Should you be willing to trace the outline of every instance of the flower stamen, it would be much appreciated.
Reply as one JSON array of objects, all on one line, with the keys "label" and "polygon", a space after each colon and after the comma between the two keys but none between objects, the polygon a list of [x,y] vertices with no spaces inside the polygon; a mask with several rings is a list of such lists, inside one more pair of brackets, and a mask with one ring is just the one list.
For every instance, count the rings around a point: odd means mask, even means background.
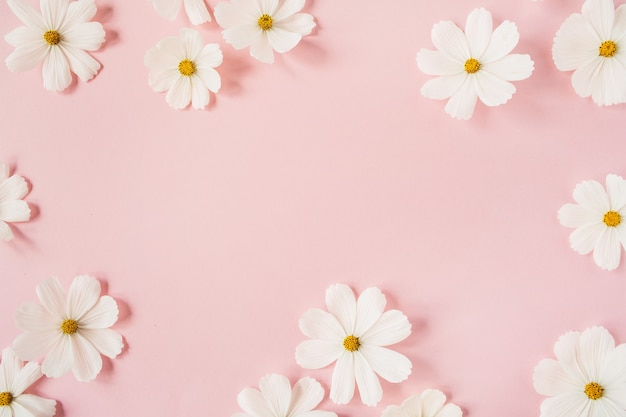
[{"label": "flower stamen", "polygon": [[4,406],[8,406],[12,403],[13,399],[13,397],[11,393],[7,391],[0,393],[0,407]]},{"label": "flower stamen", "polygon": [[608,40],[608,41],[601,42],[603,43],[599,46],[599,55],[604,57],[607,58],[612,57],[616,54],[617,50],[617,46],[615,42]]},{"label": "flower stamen", "polygon": [[358,350],[360,346],[359,338],[352,335],[349,335],[344,339],[343,344],[344,348],[349,352],[353,352]]},{"label": "flower stamen", "polygon": [[615,211],[609,211],[604,214],[603,218],[603,222],[609,227],[614,227],[618,226],[621,222],[621,214]]},{"label": "flower stamen", "polygon": [[475,73],[480,70],[481,66],[480,62],[474,58],[470,58],[465,62],[464,66],[464,70],[469,74],[471,74]]},{"label": "flower stamen", "polygon": [[196,66],[194,62],[186,59],[179,62],[178,69],[181,75],[186,76],[192,76],[196,71]]},{"label": "flower stamen", "polygon": [[592,400],[596,400],[602,397],[603,395],[604,388],[602,386],[595,382],[589,382],[585,387],[584,391],[588,398]]},{"label": "flower stamen", "polygon": [[78,328],[78,323],[76,320],[70,319],[65,319],[61,325],[61,330],[64,334],[71,335],[75,334],[77,332]]},{"label": "flower stamen", "polygon": [[267,14],[263,14],[258,20],[258,25],[263,31],[267,31],[273,27],[273,19],[271,16]]},{"label": "flower stamen", "polygon": [[44,33],[43,37],[46,42],[50,45],[53,46],[59,44],[61,40],[61,36],[60,35],[57,31],[53,30],[49,30]]}]

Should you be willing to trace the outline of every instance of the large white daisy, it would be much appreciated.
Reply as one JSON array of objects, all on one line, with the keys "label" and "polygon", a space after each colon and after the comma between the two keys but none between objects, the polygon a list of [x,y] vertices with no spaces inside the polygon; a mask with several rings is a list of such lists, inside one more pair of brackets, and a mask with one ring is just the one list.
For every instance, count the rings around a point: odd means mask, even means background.
[{"label": "large white daisy", "polygon": [[454,404],[450,403],[446,403],[446,397],[444,393],[438,390],[428,389],[419,394],[413,395],[404,401],[401,406],[393,405],[387,406],[382,412],[381,417],[462,417],[462,412],[461,408]]},{"label": "large white daisy", "polygon": [[417,53],[417,64],[424,73],[437,76],[423,85],[421,92],[425,97],[440,100],[449,99],[444,110],[454,118],[466,120],[472,116],[478,97],[486,106],[496,106],[506,103],[516,91],[515,86],[508,81],[516,81],[528,78],[533,72],[534,64],[529,55],[523,54],[509,54],[520,40],[516,25],[508,20],[492,31],[492,16],[487,10],[480,8],[472,11],[467,18],[464,32],[451,21],[442,21],[434,25],[431,33],[432,41],[438,51],[422,49]]},{"label": "large white daisy", "polygon": [[313,410],[322,400],[324,396],[324,391],[320,384],[313,378],[306,377],[299,379],[292,388],[288,378],[282,375],[272,374],[262,377],[259,383],[259,390],[252,388],[246,388],[239,393],[237,400],[244,413],[236,413],[231,417],[337,417],[336,413],[319,410]]},{"label": "large white daisy", "polygon": [[154,47],[147,51],[144,61],[146,66],[150,69],[149,78],[149,85],[157,92],[168,91],[166,98],[167,103],[173,108],[182,109],[188,106],[190,101],[194,109],[204,109],[210,100],[209,91],[217,93],[221,86],[221,79],[219,74],[214,68],[220,66],[223,60],[223,56],[219,44],[211,43],[204,45],[201,34],[193,29],[182,28],[178,37],[168,37],[163,39]]},{"label": "large white daisy", "polygon": [[13,239],[13,234],[7,222],[19,222],[29,220],[31,212],[27,203],[21,199],[28,193],[28,185],[23,177],[16,175],[9,176],[9,169],[8,164],[0,163],[0,238],[6,241]]},{"label": "large white daisy", "polygon": [[31,362],[24,364],[15,354],[11,348],[5,348],[2,352],[2,361],[0,364],[0,417],[52,417],[55,413],[56,405],[56,401],[25,393],[26,390],[42,376],[40,367],[37,363]]},{"label": "large white daisy", "polygon": [[535,368],[533,377],[535,390],[539,393],[551,397],[544,400],[541,405],[541,417],[626,417],[626,345],[622,344],[616,347],[614,340],[610,333],[602,327],[595,326],[582,332],[570,332],[560,337],[554,348],[556,359],[543,359]]},{"label": "large white daisy", "polygon": [[593,101],[599,105],[611,105],[626,102],[626,4],[622,4],[616,10],[612,0],[586,0],[582,7],[582,14],[575,13],[568,17],[560,27],[555,37],[552,51],[553,59],[558,69],[562,71],[574,70],[571,80],[576,93],[583,97],[591,96]]},{"label": "large white daisy", "polygon": [[326,298],[327,312],[320,309],[309,309],[300,319],[299,324],[301,332],[312,339],[300,343],[296,350],[296,359],[298,364],[305,368],[312,369],[323,368],[336,361],[332,377],[330,397],[335,403],[344,404],[352,399],[356,382],[362,402],[370,407],[375,405],[382,399],[382,387],[376,374],[388,381],[396,383],[407,379],[411,372],[412,364],[408,358],[399,353],[384,347],[404,340],[411,332],[411,326],[406,316],[397,310],[384,311],[386,304],[385,297],[378,288],[367,288],[356,301],[353,291],[347,286],[342,284],[334,284],[327,289]]},{"label": "large white daisy", "polygon": [[183,5],[186,13],[192,24],[197,25],[212,21],[207,7],[204,0],[153,0],[153,5],[156,11],[163,17],[167,19],[173,20],[176,16]]},{"label": "large white daisy", "polygon": [[9,7],[25,25],[14,30],[5,36],[6,41],[16,48],[6,59],[6,64],[11,71],[19,72],[32,69],[43,62],[43,83],[46,90],[61,91],[68,87],[72,80],[71,72],[75,73],[81,80],[86,82],[95,76],[102,65],[86,52],[98,50],[105,39],[105,31],[100,23],[91,21],[97,10],[94,0],[40,0],[40,13],[25,0],[7,0]]},{"label": "large white daisy", "polygon": [[274,63],[274,51],[281,53],[287,52],[297,45],[303,36],[310,34],[315,25],[313,16],[306,13],[297,13],[305,6],[305,0],[232,0],[228,2],[219,2],[214,10],[215,19],[221,27],[225,29],[222,33],[226,42],[230,44],[236,49],[250,48],[250,55],[262,62]]},{"label": "large white daisy", "polygon": [[120,334],[110,328],[118,319],[118,309],[115,300],[109,296],[100,296],[100,284],[95,278],[88,276],[77,276],[72,282],[66,295],[57,279],[51,278],[43,281],[37,286],[36,291],[41,304],[30,302],[24,304],[18,309],[15,319],[17,327],[25,332],[15,339],[13,347],[20,358],[27,360],[37,359],[46,354],[42,364],[42,372],[49,377],[59,377],[72,370],[78,381],[89,381],[94,379],[102,368],[101,354],[111,358],[116,357],[122,350],[123,342]]},{"label": "large white daisy", "polygon": [[562,206],[558,212],[559,221],[564,226],[577,229],[570,234],[569,240],[572,249],[581,254],[587,254],[593,251],[593,259],[600,268],[610,271],[616,269],[620,262],[622,247],[626,248],[626,181],[618,175],[610,174],[606,178],[606,189],[596,181],[583,181],[576,186],[573,193],[573,197],[577,204],[568,203]]}]

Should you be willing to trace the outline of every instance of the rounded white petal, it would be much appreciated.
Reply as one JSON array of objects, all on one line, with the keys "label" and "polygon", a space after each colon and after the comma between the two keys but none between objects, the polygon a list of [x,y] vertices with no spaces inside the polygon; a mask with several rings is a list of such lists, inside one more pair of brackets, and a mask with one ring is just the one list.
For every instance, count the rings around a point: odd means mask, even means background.
[{"label": "rounded white petal", "polygon": [[[62,39],[67,39],[67,31],[73,30],[75,26],[90,21],[95,15],[97,11],[97,8],[94,0],[79,0],[70,2],[62,26],[56,29],[62,34]],[[99,22],[91,22],[96,23],[101,26]]]},{"label": "rounded white petal", "polygon": [[88,309],[78,320],[80,321],[79,326],[82,329],[100,329],[112,326],[117,320],[119,311],[115,300],[109,296],[101,296],[93,307]]},{"label": "rounded white petal", "polygon": [[394,351],[383,347],[371,345],[364,345],[359,348],[359,351],[369,364],[373,371],[389,382],[396,383],[406,380],[411,373],[412,365],[411,361],[403,355]]},{"label": "rounded white petal", "polygon": [[288,17],[274,23],[273,27],[284,30],[290,32],[297,33],[303,36],[310,34],[316,24],[312,15],[305,13],[299,13]]},{"label": "rounded white petal", "polygon": [[591,381],[599,381],[601,374],[605,367],[605,363],[608,356],[612,353],[615,348],[615,342],[611,334],[604,327],[594,326],[582,332],[579,341],[579,360],[582,368]]},{"label": "rounded white petal", "polygon": [[274,56],[272,47],[269,41],[267,33],[263,32],[250,46],[250,55],[254,58],[262,62],[270,64],[274,62]]},{"label": "rounded white petal", "polygon": [[438,50],[447,55],[452,59],[459,62],[465,63],[471,56],[467,40],[462,30],[451,21],[441,21],[433,26],[431,33],[431,36],[433,43]]},{"label": "rounded white petal", "polygon": [[177,81],[181,76],[180,72],[176,69],[170,69],[172,70],[160,71],[151,71],[149,75],[149,84],[152,89],[157,92],[161,92],[169,90]]},{"label": "rounded white petal", "polygon": [[191,77],[180,76],[169,90],[166,96],[166,100],[168,104],[172,107],[176,109],[182,109],[188,106],[191,101],[192,91],[192,82]]},{"label": "rounded white petal", "polygon": [[153,0],[153,6],[154,8],[160,16],[166,19],[173,20],[179,12],[182,2],[182,0]]},{"label": "rounded white petal", "polygon": [[572,84],[577,94],[583,97],[587,97],[591,96],[593,101],[599,105],[612,105],[626,102],[626,82],[623,75],[626,70],[626,65],[615,58],[604,58],[600,56],[596,56],[593,60],[583,64],[575,70],[572,76]]},{"label": "rounded white petal", "polygon": [[240,407],[249,415],[253,417],[275,417],[274,410],[272,410],[259,390],[249,388],[244,388],[238,395],[237,400]]},{"label": "rounded white petal", "polygon": [[56,409],[56,401],[54,400],[44,398],[30,394],[23,394],[13,399],[11,406],[14,411],[14,417],[51,417],[55,415]]},{"label": "rounded white petal", "polygon": [[61,316],[53,315],[40,304],[32,302],[26,302],[19,307],[15,315],[15,325],[21,330],[29,332],[50,331],[59,331],[59,325],[62,319]]},{"label": "rounded white petal", "polygon": [[596,222],[596,223],[585,225],[578,228],[571,233],[569,238],[570,246],[578,253],[584,255],[590,253],[596,246],[600,237],[605,231],[607,227],[601,222]]},{"label": "rounded white petal", "polygon": [[387,310],[381,317],[367,332],[360,336],[360,340],[364,344],[370,345],[385,346],[397,343],[407,338],[411,332],[411,325],[405,315],[401,312],[397,310]]},{"label": "rounded white petal", "polygon": [[35,43],[30,43],[19,46],[6,58],[5,62],[8,68],[13,72],[20,72],[29,70],[35,68],[43,61],[44,61],[48,53],[48,49],[46,46],[45,42],[39,42]]},{"label": "rounded white petal", "polygon": [[69,61],[71,70],[84,82],[86,82],[93,78],[98,72],[101,67],[100,63],[83,50],[72,48],[63,48],[65,55]]},{"label": "rounded white petal", "polygon": [[[214,10],[214,14],[216,21],[222,28],[226,29],[237,26],[242,23],[242,16],[239,10],[235,7],[233,3],[229,2],[222,1],[215,6]],[[249,23],[253,20],[251,20],[247,23]]]},{"label": "rounded white petal", "polygon": [[541,413],[540,417],[570,417],[574,416],[587,417],[593,417],[585,412],[589,402],[590,401],[584,393],[583,389],[579,389],[578,391],[572,391],[564,393],[558,396],[547,398],[542,402],[540,407]]},{"label": "rounded white petal", "polygon": [[587,0],[583,3],[582,10],[582,15],[589,23],[594,30],[602,40],[606,40],[610,38],[612,25],[613,25],[615,12],[613,0]]},{"label": "rounded white petal", "polygon": [[39,284],[37,285],[36,290],[37,295],[41,303],[50,314],[57,320],[62,320],[66,313],[65,309],[66,301],[66,296],[59,282],[56,278],[49,278],[44,280]]},{"label": "rounded white petal", "polygon": [[557,68],[562,71],[566,71],[573,70],[592,61],[598,57],[598,48],[605,39],[601,39],[596,32],[594,32],[581,14],[573,14],[567,18],[556,33],[552,50],[552,57]]},{"label": "rounded white petal", "polygon": [[465,33],[469,47],[470,56],[477,59],[482,57],[488,46],[489,46],[492,33],[492,18],[490,12],[483,8],[478,8],[471,11],[466,20]]},{"label": "rounded white petal", "polygon": [[[15,417],[13,414],[13,407],[1,407],[0,410],[0,417]],[[29,417],[31,416],[26,416]]]},{"label": "rounded white petal", "polygon": [[599,223],[599,217],[598,213],[578,204],[567,203],[560,208],[558,212],[558,218],[561,225],[571,228],[576,228],[595,223]]},{"label": "rounded white petal", "polygon": [[217,67],[221,65],[223,61],[223,55],[219,45],[214,43],[210,43],[203,46],[201,53],[197,57],[195,61],[197,68],[213,68]]},{"label": "rounded white petal", "polygon": [[354,334],[356,315],[356,306],[357,304],[355,296],[352,290],[346,284],[332,284],[326,291],[325,299],[328,311],[334,316],[335,316],[342,327],[345,335],[350,335]]},{"label": "rounded white petal", "polygon": [[529,78],[534,69],[534,64],[529,55],[515,54],[510,54],[496,61],[488,62],[481,66],[481,71],[484,71],[504,80],[511,81],[517,81]]},{"label": "rounded white petal", "polygon": [[48,47],[48,54],[44,60],[42,72],[44,83],[44,88],[51,91],[62,91],[70,85],[72,79],[69,62],[67,58],[59,47]]},{"label": "rounded white petal", "polygon": [[74,375],[78,381],[85,382],[93,380],[101,370],[102,366],[102,359],[100,354],[96,348],[85,338],[78,332],[73,335],[69,338],[71,346],[71,353],[73,356],[73,363],[72,370]]},{"label": "rounded white petal", "polygon": [[242,49],[256,43],[261,39],[264,38],[262,29],[255,23],[253,24],[248,24],[232,27],[223,31],[222,33],[225,41],[230,44],[236,49]]},{"label": "rounded white petal", "polygon": [[454,75],[438,77],[427,81],[422,87],[420,91],[424,97],[439,100],[446,99],[457,93],[464,83],[468,81],[468,77],[467,72],[463,71]]},{"label": "rounded white petal", "polygon": [[[59,377],[67,373],[72,369],[74,362],[74,357],[71,344],[71,336],[63,334],[59,331],[56,341],[42,362],[41,367],[42,372],[48,377]],[[14,347],[16,351],[22,357],[16,340]]]},{"label": "rounded white petal", "polygon": [[488,47],[479,59],[484,64],[502,59],[512,51],[519,41],[519,33],[515,23],[509,21],[505,21],[495,29],[493,33]]},{"label": "rounded white petal", "polygon": [[209,102],[210,98],[209,93],[207,87],[197,75],[198,74],[194,74],[191,78],[191,85],[192,89],[191,94],[192,95],[191,99],[192,107],[196,109],[204,109]]},{"label": "rounded white petal", "polygon": [[43,19],[48,29],[60,29],[65,18],[69,4],[69,0],[46,0],[44,1],[40,0],[40,8]]},{"label": "rounded white petal", "polygon": [[354,371],[356,382],[362,403],[369,406],[376,406],[382,398],[382,388],[377,376],[366,359],[364,355],[360,354],[360,350],[354,353]]},{"label": "rounded white petal", "polygon": [[[47,44],[44,39],[42,35],[42,31],[40,29],[28,26],[21,26],[11,31],[5,35],[5,40],[11,45],[17,47],[22,46],[26,46],[32,49],[34,44],[38,44],[37,47],[43,47]],[[0,179],[0,180],[7,179],[6,178]]]},{"label": "rounded white petal", "polygon": [[593,180],[589,180],[577,184],[573,192],[573,199],[579,204],[602,215],[603,215],[610,210],[610,205],[606,191],[601,184]]},{"label": "rounded white petal", "polygon": [[180,75],[178,68],[181,58],[169,53],[164,52],[159,46],[148,49],[144,58],[144,65],[152,71],[150,72],[171,71],[175,71],[176,74]]},{"label": "rounded white petal", "polygon": [[581,389],[581,384],[584,384],[583,380],[578,378],[574,378],[564,370],[560,363],[552,359],[544,359],[534,368],[533,379],[534,387],[537,392],[543,395],[550,396],[556,396],[568,392]]},{"label": "rounded white petal", "polygon": [[620,176],[613,174],[609,174],[606,178],[606,184],[607,196],[609,201],[609,205],[611,209],[615,211],[619,211],[623,209],[626,205],[626,181]]},{"label": "rounded white petal", "polygon": [[338,359],[338,358],[345,350],[343,346],[343,340],[329,341],[313,339],[304,341],[299,344],[296,349],[296,360],[297,364],[306,369],[319,369],[327,366]]},{"label": "rounded white petal", "polygon": [[56,329],[52,331],[26,332],[19,335],[13,340],[13,348],[20,358],[27,360],[37,360],[52,348],[52,347],[57,345],[62,337],[62,333]]},{"label": "rounded white petal", "polygon": [[0,163],[0,183],[6,180],[9,176],[10,170],[8,164],[4,163]]},{"label": "rounded white petal", "polygon": [[207,6],[203,0],[184,0],[184,6],[186,13],[190,20],[192,24],[197,25],[207,22],[211,22],[211,18]]},{"label": "rounded white petal", "polygon": [[600,236],[594,249],[593,256],[594,260],[599,267],[610,272],[619,266],[622,247],[621,246],[620,237],[614,227],[607,227],[604,232]]},{"label": "rounded white petal", "polygon": [[276,11],[273,16],[272,16],[274,20],[279,21],[287,18],[295,14],[301,10],[305,4],[305,0],[283,0]]},{"label": "rounded white petal", "polygon": [[81,275],[74,278],[69,287],[65,312],[65,317],[81,322],[87,314],[99,301],[101,289],[99,281],[93,277],[85,275]]},{"label": "rounded white petal", "polygon": [[318,339],[340,344],[347,335],[336,318],[329,313],[320,309],[310,309],[303,314],[299,321],[299,327],[303,334],[313,339]]},{"label": "rounded white petal", "polygon": [[[13,380],[11,392],[15,396],[21,395],[24,391],[39,379],[40,379],[42,375],[40,367],[37,363],[32,362],[28,362],[24,367],[20,369]],[[4,359],[4,353],[3,355],[3,361]]]},{"label": "rounded white petal", "polygon": [[108,329],[80,329],[79,331],[82,336],[86,339],[103,355],[113,359],[114,358],[121,353],[123,346],[123,340],[121,335],[116,331],[106,328]]},{"label": "rounded white petal", "polygon": [[195,61],[196,57],[200,54],[203,48],[203,40],[201,34],[197,31],[192,29],[184,28],[181,29],[179,34],[183,47],[183,54],[184,58]]},{"label": "rounded white petal", "polygon": [[76,24],[67,30],[63,35],[62,41],[59,45],[65,50],[77,49],[89,51],[94,51],[100,48],[105,39],[105,32],[102,25],[97,22],[86,22],[84,23]]},{"label": "rounded white petal", "polygon": [[313,410],[306,412],[302,413],[297,417],[338,417],[336,413],[334,412],[325,411],[321,410]]},{"label": "rounded white petal", "polygon": [[291,401],[288,412],[288,416],[300,416],[316,407],[322,400],[324,396],[324,390],[319,382],[312,378],[308,377],[305,377],[300,379],[294,384],[291,395]]},{"label": "rounded white petal", "polygon": [[12,200],[18,200],[24,197],[28,192],[28,186],[24,178],[17,175],[13,175],[4,181],[0,183],[0,202]]},{"label": "rounded white petal", "polygon": [[333,371],[331,382],[330,399],[337,404],[347,404],[352,398],[354,394],[355,382],[355,371],[354,354],[351,353],[344,350],[337,360],[336,366]]},{"label": "rounded white petal", "polygon": [[[626,39],[626,5],[622,4],[616,8],[615,13],[615,18],[613,24],[612,33],[610,39],[615,40],[618,44],[622,44]],[[620,52],[618,49],[618,54]]]},{"label": "rounded white petal", "polygon": [[40,13],[26,0],[7,0],[7,3],[12,12],[27,26],[34,27],[40,29],[42,34],[45,32],[46,28]]},{"label": "rounded white petal", "polygon": [[[9,391],[14,393],[14,381],[22,366],[20,359],[16,355],[12,348],[7,347],[2,350],[2,358],[0,364],[0,392]],[[22,393],[23,389],[18,393]]]},{"label": "rounded white petal", "polygon": [[221,86],[221,79],[218,72],[212,68],[198,68],[195,75],[198,77],[197,84],[204,85],[204,90],[208,89],[214,93],[216,93],[220,90]]},{"label": "rounded white petal", "polygon": [[0,239],[2,239],[6,241],[10,241],[13,237],[13,234],[8,224],[1,220],[0,221]]},{"label": "rounded white petal", "polygon": [[[421,417],[420,414],[411,414],[406,411],[401,407],[396,405],[389,405],[381,412],[381,417]],[[408,398],[405,402],[417,397],[420,396],[414,395]]]},{"label": "rounded white petal", "polygon": [[275,16],[277,10],[280,2],[281,0],[258,0],[251,2],[253,3],[257,3],[259,6],[262,15],[263,14],[268,14],[271,16]]},{"label": "rounded white petal", "polygon": [[[420,412],[417,415],[424,417],[434,417],[443,407],[447,398],[444,393],[438,390],[430,389],[426,389],[419,397],[419,403],[415,401],[411,404],[403,403],[403,407],[407,407],[412,406],[414,411]],[[419,409],[414,407],[419,404]]]},{"label": "rounded white petal", "polygon": [[371,287],[363,291],[358,298],[356,307],[357,309],[354,334],[360,336],[366,333],[381,317],[386,305],[386,299],[379,288]]},{"label": "rounded white petal", "polygon": [[449,99],[445,107],[445,111],[454,118],[462,120],[466,120],[470,119],[473,113],[478,95],[477,94],[477,90],[475,84],[475,77],[470,77],[468,76],[458,89]]},{"label": "rounded white petal", "polygon": [[0,202],[0,220],[7,222],[21,222],[29,220],[31,212],[29,206],[25,201],[21,200],[10,201]]},{"label": "rounded white petal", "polygon": [[417,64],[420,70],[428,75],[445,76],[459,75],[461,74],[465,75],[466,73],[463,68],[464,63],[454,60],[450,56],[439,51],[433,51],[425,49],[421,49],[418,53],[416,58]]},{"label": "rounded white petal", "polygon": [[485,71],[480,71],[474,75],[476,79],[475,84],[477,93],[480,100],[486,105],[492,107],[504,104],[511,99],[516,90],[515,86],[511,83]]},{"label": "rounded white petal", "polygon": [[286,376],[275,374],[272,374],[262,377],[259,383],[259,388],[261,393],[275,416],[286,416],[291,402],[291,384]]}]

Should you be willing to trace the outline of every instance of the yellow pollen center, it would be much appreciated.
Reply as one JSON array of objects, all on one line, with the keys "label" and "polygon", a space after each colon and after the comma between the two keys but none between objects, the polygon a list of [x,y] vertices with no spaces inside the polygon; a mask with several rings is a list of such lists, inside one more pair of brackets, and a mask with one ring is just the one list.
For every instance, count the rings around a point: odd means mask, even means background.
[{"label": "yellow pollen center", "polygon": [[469,74],[471,74],[475,73],[480,70],[481,65],[479,61],[474,58],[470,58],[465,62],[464,66],[464,70]]},{"label": "yellow pollen center", "polygon": [[11,403],[13,399],[12,393],[4,391],[6,392],[0,392],[0,406],[9,406]]},{"label": "yellow pollen center", "polygon": [[273,19],[270,15],[266,14],[263,14],[258,20],[258,25],[262,30],[266,31],[272,28],[273,26]]},{"label": "yellow pollen center", "polygon": [[617,46],[614,41],[609,40],[608,41],[604,41],[599,47],[599,55],[607,58],[612,57],[616,54],[617,50]]},{"label": "yellow pollen center", "polygon": [[184,76],[189,76],[193,75],[196,71],[196,66],[194,62],[186,59],[179,62],[178,68],[179,72]]},{"label": "yellow pollen center", "polygon": [[621,216],[618,212],[612,211],[608,211],[608,212],[604,214],[603,221],[608,227],[614,227],[618,226],[621,222]]},{"label": "yellow pollen center", "polygon": [[359,349],[360,345],[359,338],[352,335],[349,335],[344,339],[343,344],[344,348],[349,352],[353,352]]},{"label": "yellow pollen center", "polygon": [[49,30],[44,33],[43,37],[44,39],[48,44],[53,46],[58,44],[60,42],[61,38],[60,34],[57,31],[53,30]]},{"label": "yellow pollen center", "polygon": [[68,335],[72,335],[76,333],[78,329],[78,322],[72,319],[65,319],[61,325],[61,329],[63,333]]},{"label": "yellow pollen center", "polygon": [[596,400],[602,397],[603,395],[604,388],[602,386],[595,382],[589,382],[585,387],[584,391],[588,398],[592,400]]}]

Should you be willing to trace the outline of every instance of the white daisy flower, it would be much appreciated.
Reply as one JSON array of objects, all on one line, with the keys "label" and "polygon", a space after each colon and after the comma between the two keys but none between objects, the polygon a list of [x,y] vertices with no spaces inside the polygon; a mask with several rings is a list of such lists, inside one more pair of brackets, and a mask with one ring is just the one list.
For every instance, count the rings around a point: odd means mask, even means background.
[{"label": "white daisy flower", "polygon": [[179,37],[168,37],[163,39],[153,48],[147,51],[144,61],[145,65],[150,69],[149,78],[149,85],[157,92],[167,91],[166,100],[171,107],[178,109],[183,109],[191,103],[194,109],[204,109],[209,102],[209,91],[217,93],[221,86],[221,79],[219,74],[214,68],[220,66],[223,60],[222,52],[218,44],[212,43],[204,45],[200,33],[192,29],[182,28]]},{"label": "white daisy flower", "polygon": [[192,24],[197,25],[212,21],[207,7],[204,0],[153,0],[153,5],[155,9],[159,14],[161,16],[172,21],[177,15],[182,5],[183,5],[186,13]]},{"label": "white daisy flower", "polygon": [[626,102],[626,5],[622,4],[616,10],[612,0],[586,0],[582,7],[582,14],[575,13],[568,17],[560,27],[555,37],[552,51],[553,59],[558,69],[562,71],[569,71],[574,70],[571,81],[576,93],[582,97],[587,97],[591,96],[593,101],[599,105],[611,105]]},{"label": "white daisy flower", "polygon": [[96,75],[101,66],[97,61],[86,52],[98,50],[105,39],[105,31],[100,23],[91,21],[97,10],[94,0],[40,0],[41,14],[25,0],[7,0],[9,7],[25,25],[14,30],[5,36],[5,40],[17,48],[6,59],[6,64],[11,71],[18,72],[32,69],[43,62],[43,79],[46,90],[61,91],[68,87],[72,80],[71,72],[75,73],[85,83]]},{"label": "white daisy flower", "polygon": [[49,377],[59,377],[72,370],[78,381],[89,381],[94,379],[102,368],[101,354],[113,359],[121,352],[123,344],[121,335],[110,328],[118,319],[118,309],[115,300],[109,296],[100,296],[100,284],[95,278],[88,276],[77,276],[72,282],[66,295],[56,278],[51,278],[43,281],[37,286],[36,291],[41,304],[30,302],[24,304],[18,309],[15,319],[17,327],[25,332],[15,339],[13,347],[19,357],[28,360],[34,360],[46,354],[42,364],[42,372]]},{"label": "white daisy flower", "polygon": [[230,44],[236,49],[250,48],[250,55],[261,62],[274,63],[274,51],[281,53],[287,52],[297,45],[303,36],[310,34],[315,25],[313,16],[306,13],[297,13],[305,6],[305,0],[232,0],[228,2],[219,2],[214,10],[215,19],[221,27],[225,29],[222,33],[226,42]]},{"label": "white daisy flower", "polygon": [[536,392],[550,397],[542,401],[540,417],[626,417],[626,345],[622,344],[616,347],[613,337],[605,328],[595,326],[582,332],[570,332],[560,337],[554,348],[556,359],[543,359],[535,368],[533,378]]},{"label": "white daisy flower", "polygon": [[492,16],[486,9],[474,9],[468,16],[465,27],[465,33],[451,21],[442,21],[433,26],[431,37],[437,51],[422,49],[417,53],[417,64],[424,73],[437,76],[423,85],[421,92],[424,97],[440,100],[449,99],[445,107],[445,112],[457,119],[467,120],[472,117],[477,97],[487,106],[496,106],[506,103],[516,91],[515,86],[508,81],[516,81],[528,78],[533,72],[534,64],[529,55],[509,54],[520,40],[516,25],[509,21],[505,21],[492,32]]},{"label": "white daisy flower", "polygon": [[611,271],[617,268],[620,262],[622,245],[626,248],[626,189],[626,181],[618,175],[610,174],[606,178],[606,191],[600,183],[593,181],[583,181],[576,186],[573,193],[573,197],[577,204],[568,203],[562,206],[558,212],[559,221],[564,226],[577,229],[570,234],[569,240],[571,247],[580,254],[587,254],[593,251],[593,259],[600,268]]},{"label": "white daisy flower", "polygon": [[381,417],[462,417],[462,410],[457,405],[450,403],[446,404],[446,397],[444,393],[438,390],[428,389],[420,394],[413,395],[404,401],[401,406],[393,405],[387,406],[383,411]]},{"label": "white daisy flower", "polygon": [[9,169],[8,164],[0,163],[0,238],[6,241],[13,239],[13,234],[7,222],[20,222],[29,220],[31,212],[27,203],[21,199],[28,193],[28,185],[23,177],[16,175],[9,176]]},{"label": "white daisy flower", "polygon": [[403,355],[384,347],[404,340],[411,332],[411,326],[406,316],[397,310],[384,311],[386,300],[378,288],[367,288],[356,301],[353,291],[347,286],[342,284],[334,284],[327,289],[326,298],[327,312],[320,309],[310,309],[301,317],[299,324],[301,332],[312,339],[300,343],[296,350],[296,362],[304,368],[313,369],[323,368],[336,361],[332,377],[330,397],[335,403],[346,404],[352,399],[356,382],[362,402],[370,407],[375,405],[382,399],[382,388],[376,374],[388,381],[396,383],[406,380],[411,372],[412,365],[409,359]]},{"label": "white daisy flower", "polygon": [[315,379],[307,377],[302,378],[292,387],[287,377],[275,374],[262,377],[259,384],[260,389],[246,388],[238,394],[238,403],[245,413],[236,413],[231,417],[337,417],[336,413],[318,410],[313,410],[322,400],[324,396],[324,390]]},{"label": "white daisy flower", "polygon": [[44,398],[31,394],[24,393],[31,385],[41,378],[42,375],[40,367],[37,363],[29,362],[24,365],[22,361],[17,357],[11,348],[5,348],[2,352],[2,361],[0,364],[0,416],[5,417],[52,417],[55,413],[56,405],[56,401]]}]

